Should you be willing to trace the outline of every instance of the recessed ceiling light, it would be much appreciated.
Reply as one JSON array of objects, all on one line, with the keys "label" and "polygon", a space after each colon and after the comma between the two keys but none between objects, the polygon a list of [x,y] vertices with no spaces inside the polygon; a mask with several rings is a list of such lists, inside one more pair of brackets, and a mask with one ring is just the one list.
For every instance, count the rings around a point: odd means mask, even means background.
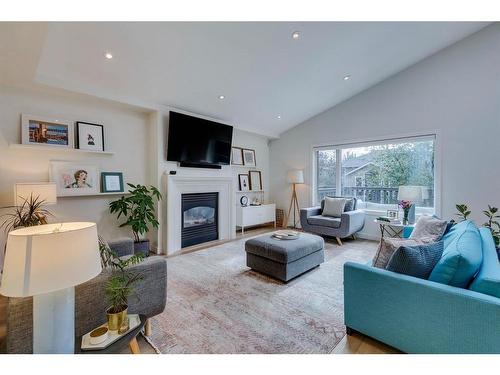
[{"label": "recessed ceiling light", "polygon": [[298,31],[294,31],[292,34],[292,38],[294,39],[298,39],[300,36],[300,32]]},{"label": "recessed ceiling light", "polygon": [[112,59],[113,57],[114,56],[110,53],[108,51],[105,55],[106,58],[108,59]]},{"label": "recessed ceiling light", "polygon": [[278,115],[277,118],[280,119],[281,119],[281,115]]},{"label": "recessed ceiling light", "polygon": [[225,99],[225,96],[224,95],[220,95],[217,97],[221,100]]},{"label": "recessed ceiling light", "polygon": [[349,75],[347,75],[343,77],[343,80],[346,81],[350,80],[351,76]]}]

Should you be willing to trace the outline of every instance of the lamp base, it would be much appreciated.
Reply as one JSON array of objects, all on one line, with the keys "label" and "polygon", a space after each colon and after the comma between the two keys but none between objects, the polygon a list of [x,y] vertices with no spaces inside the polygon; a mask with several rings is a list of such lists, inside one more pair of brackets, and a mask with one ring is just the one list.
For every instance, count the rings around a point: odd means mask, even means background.
[{"label": "lamp base", "polygon": [[33,297],[33,354],[74,354],[74,347],[75,335],[74,324],[75,292],[74,287],[68,288],[49,293],[37,295]]}]

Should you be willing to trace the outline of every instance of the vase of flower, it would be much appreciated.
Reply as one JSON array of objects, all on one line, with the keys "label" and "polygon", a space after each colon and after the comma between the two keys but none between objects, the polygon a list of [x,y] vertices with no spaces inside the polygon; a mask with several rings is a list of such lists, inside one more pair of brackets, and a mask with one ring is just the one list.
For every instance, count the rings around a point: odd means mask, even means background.
[{"label": "vase of flower", "polygon": [[403,225],[408,225],[409,221],[409,214],[412,207],[412,203],[409,201],[405,200],[401,200],[399,203],[399,207],[403,209]]}]

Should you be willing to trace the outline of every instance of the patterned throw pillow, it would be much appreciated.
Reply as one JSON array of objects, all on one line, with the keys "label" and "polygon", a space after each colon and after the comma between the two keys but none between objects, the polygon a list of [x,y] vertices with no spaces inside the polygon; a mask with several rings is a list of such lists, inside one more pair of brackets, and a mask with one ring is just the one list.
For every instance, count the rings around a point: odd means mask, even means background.
[{"label": "patterned throw pillow", "polygon": [[443,241],[442,241],[431,243],[411,246],[405,245],[399,247],[390,259],[386,269],[390,271],[424,279],[428,279],[429,276],[441,257],[443,252]]},{"label": "patterned throw pillow", "polygon": [[404,246],[412,246],[432,242],[425,239],[421,240],[413,239],[391,238],[386,237],[381,239],[377,252],[374,257],[372,262],[372,266],[383,269],[385,269],[390,259],[399,247]]},{"label": "patterned throw pillow", "polygon": [[323,216],[340,217],[341,217],[345,207],[346,202],[346,198],[334,198],[326,197],[325,200],[324,208],[322,214]]}]

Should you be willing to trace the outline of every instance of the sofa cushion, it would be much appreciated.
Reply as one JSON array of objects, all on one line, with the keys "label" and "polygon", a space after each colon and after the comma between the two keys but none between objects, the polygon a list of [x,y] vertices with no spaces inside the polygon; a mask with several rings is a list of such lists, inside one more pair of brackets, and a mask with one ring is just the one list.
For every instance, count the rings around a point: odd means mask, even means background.
[{"label": "sofa cushion", "polygon": [[316,225],[330,227],[335,228],[339,228],[341,224],[341,219],[339,218],[332,217],[320,215],[314,215],[316,216],[311,216],[307,218],[307,220],[310,225]]},{"label": "sofa cushion", "polygon": [[[344,212],[347,212],[355,210],[357,206],[357,198],[353,197],[339,197],[335,196],[330,198],[342,198],[346,199],[346,203],[344,208]],[[321,204],[321,212],[323,211],[324,207],[325,199],[322,199]]]},{"label": "sofa cushion", "polygon": [[294,240],[280,240],[268,234],[253,238],[245,242],[245,252],[273,260],[284,264],[292,262],[320,250],[324,249],[324,241],[322,237],[316,235],[305,233],[300,233],[299,237]]},{"label": "sofa cushion", "polygon": [[481,237],[478,230],[472,221],[466,220],[453,226],[447,234],[443,236],[444,246],[443,255],[430,275],[429,280],[457,287],[466,288],[480,268],[482,261]]},{"label": "sofa cushion", "polygon": [[386,269],[390,271],[424,279],[427,279],[435,266],[440,259],[443,252],[443,241],[433,243],[409,246],[405,245],[399,247],[390,259]]},{"label": "sofa cushion", "polygon": [[497,257],[495,246],[491,232],[488,228],[479,228],[482,242],[483,260],[479,273],[475,278],[469,288],[471,290],[500,298],[500,263]]},{"label": "sofa cushion", "polygon": [[377,252],[374,257],[372,262],[372,266],[379,268],[385,269],[390,259],[399,247],[404,245],[409,246],[413,246],[421,244],[428,243],[426,240],[409,239],[395,238],[385,237],[381,239]]},{"label": "sofa cushion", "polygon": [[344,211],[346,200],[345,198],[334,198],[326,197],[325,200],[324,208],[322,212],[322,216],[340,217]]},{"label": "sofa cushion", "polygon": [[418,220],[416,224],[414,229],[409,237],[411,239],[419,239],[428,238],[430,241],[435,242],[440,240],[445,232],[447,227],[447,220],[442,220],[432,216],[422,215]]}]

